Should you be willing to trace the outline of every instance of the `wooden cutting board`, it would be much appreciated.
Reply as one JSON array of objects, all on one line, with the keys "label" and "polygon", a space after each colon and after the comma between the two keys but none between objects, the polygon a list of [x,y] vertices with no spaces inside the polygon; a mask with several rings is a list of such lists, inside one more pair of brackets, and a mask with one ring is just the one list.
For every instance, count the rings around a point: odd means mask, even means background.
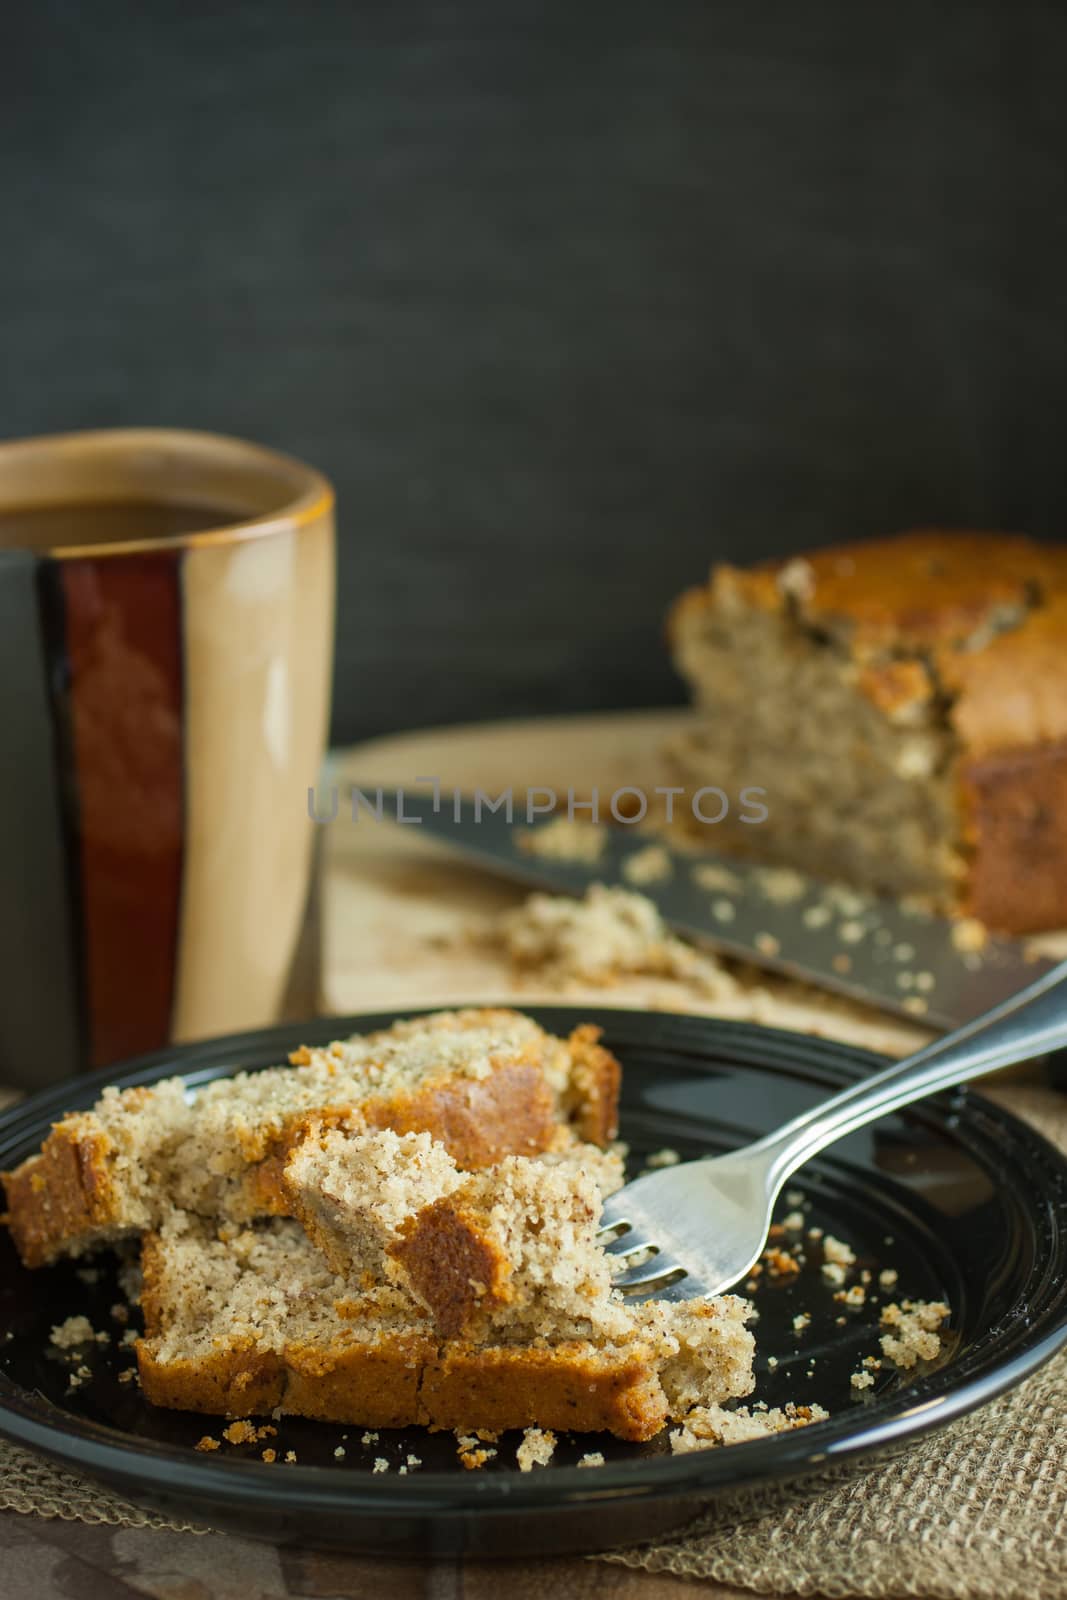
[{"label": "wooden cutting board", "polygon": [[322,869],[319,914],[321,1009],[329,1013],[465,1003],[542,1001],[636,1006],[729,1016],[836,1037],[895,1054],[919,1047],[930,1035],[917,1026],[768,974],[714,1005],[675,981],[632,978],[610,988],[571,985],[565,991],[516,975],[493,944],[492,919],[522,901],[526,892],[449,856],[446,846],[421,838],[419,827],[352,820],[347,800],[352,786],[413,786],[416,779],[438,778],[445,790],[544,787],[585,794],[595,787],[604,795],[625,784],[648,788],[668,780],[659,755],[665,735],[684,726],[691,713],[673,709],[451,727],[382,738],[333,754],[318,792],[319,814],[330,814],[333,787],[338,791],[338,818],[322,828]]}]

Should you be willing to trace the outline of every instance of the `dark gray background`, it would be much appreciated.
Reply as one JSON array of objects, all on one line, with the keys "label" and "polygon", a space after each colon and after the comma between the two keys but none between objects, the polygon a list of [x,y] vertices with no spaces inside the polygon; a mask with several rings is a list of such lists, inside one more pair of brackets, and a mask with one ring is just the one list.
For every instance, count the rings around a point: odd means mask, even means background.
[{"label": "dark gray background", "polygon": [[717,556],[746,557],[928,521],[1063,535],[1067,214],[1065,203],[1067,13],[1060,3],[840,3],[467,0],[460,4],[193,4],[37,0],[4,13],[0,115],[2,381],[0,435],[127,422],[216,427],[285,447],[323,467],[341,491],[341,574],[335,734],[341,738],[442,720],[661,701],[679,695],[660,637],[664,607]]}]

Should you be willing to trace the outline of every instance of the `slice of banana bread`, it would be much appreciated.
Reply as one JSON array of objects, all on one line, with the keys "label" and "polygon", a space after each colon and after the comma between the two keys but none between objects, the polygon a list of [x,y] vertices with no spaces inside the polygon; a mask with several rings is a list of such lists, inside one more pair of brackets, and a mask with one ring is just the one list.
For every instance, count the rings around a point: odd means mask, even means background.
[{"label": "slice of banana bread", "polygon": [[417,1306],[399,1288],[384,1286],[354,1294],[350,1284],[335,1275],[296,1221],[278,1218],[239,1228],[177,1213],[143,1243],[145,1335],[137,1349],[141,1386],[148,1401],[163,1406],[243,1417],[272,1410],[370,1427],[422,1424],[468,1431],[533,1426],[612,1432],[624,1439],[643,1440],[658,1432],[668,1418],[683,1419],[695,1394],[708,1406],[751,1392],[753,1340],[744,1323],[751,1308],[734,1296],[682,1306],[652,1304],[628,1313],[628,1328],[613,1338],[482,1345],[439,1338]]},{"label": "slice of banana bread", "polygon": [[293,1222],[282,1218],[243,1227],[172,1212],[158,1233],[147,1235],[142,1244],[142,1303],[146,1333],[137,1347],[140,1382],[146,1398],[163,1407],[232,1415],[265,1414],[282,1405],[301,1415],[343,1418],[370,1426],[398,1426],[416,1420],[419,1380],[437,1350],[429,1323],[403,1294],[384,1286],[355,1298]]},{"label": "slice of banana bread", "polygon": [[613,1192],[624,1180],[620,1156],[583,1143],[538,1159],[513,1155],[475,1175],[461,1175],[442,1146],[423,1136],[398,1136],[388,1131],[359,1135],[315,1128],[294,1150],[283,1174],[292,1209],[335,1270],[357,1284],[384,1277],[405,1287],[429,1314],[441,1335],[484,1341],[491,1339],[576,1338],[625,1331],[630,1326],[612,1290],[610,1263],[595,1237],[604,1192]]},{"label": "slice of banana bread", "polygon": [[619,1064],[598,1042],[599,1029],[579,1026],[567,1041],[548,1035],[530,1019],[509,1010],[467,1010],[411,1019],[380,1033],[293,1053],[293,1065],[221,1079],[189,1097],[178,1078],[145,1090],[107,1091],[93,1111],[70,1116],[55,1125],[41,1152],[4,1177],[11,1231],[24,1263],[37,1267],[64,1255],[76,1255],[156,1225],[170,1203],[202,1214],[243,1220],[288,1209],[280,1178],[289,1150],[308,1120],[433,1133],[463,1168],[476,1169],[511,1153],[537,1153],[578,1136],[606,1143],[615,1135]]},{"label": "slice of banana bread", "polygon": [[[699,714],[691,730],[673,739],[668,755],[689,791],[709,784],[736,796],[742,788],[762,788],[767,818],[742,806],[712,826],[695,825],[705,844],[885,893],[923,897],[939,910],[973,916],[999,929],[1022,932],[1067,924],[1067,547],[1000,535],[917,532],[894,538],[839,546],[745,570],[716,566],[707,585],[683,595],[670,616],[675,662],[691,687]],[[719,807],[714,796],[702,804],[713,817]]]}]

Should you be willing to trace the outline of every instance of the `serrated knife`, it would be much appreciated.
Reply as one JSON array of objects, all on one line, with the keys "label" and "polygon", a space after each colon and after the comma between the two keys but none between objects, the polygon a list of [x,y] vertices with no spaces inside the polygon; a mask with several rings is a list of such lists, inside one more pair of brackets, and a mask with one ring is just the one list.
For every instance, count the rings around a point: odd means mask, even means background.
[{"label": "serrated knife", "polygon": [[357,825],[369,827],[387,822],[429,834],[478,867],[521,884],[581,897],[594,882],[637,891],[651,899],[671,929],[722,953],[940,1029],[955,1028],[1026,986],[1054,964],[1010,938],[986,936],[975,923],[950,921],[898,903],[784,869],[763,866],[718,854],[673,848],[657,836],[628,827],[581,821],[581,830],[600,837],[579,854],[548,854],[549,828],[558,827],[558,815],[526,822],[452,791],[361,787],[352,814]]}]

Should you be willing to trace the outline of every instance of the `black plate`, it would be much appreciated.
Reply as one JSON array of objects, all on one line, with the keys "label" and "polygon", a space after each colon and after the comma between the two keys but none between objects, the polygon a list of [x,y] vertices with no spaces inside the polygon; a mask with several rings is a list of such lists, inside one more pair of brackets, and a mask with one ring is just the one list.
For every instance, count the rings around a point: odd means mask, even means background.
[{"label": "black plate", "polygon": [[[268,1443],[280,1456],[273,1466],[259,1460],[265,1442],[200,1455],[192,1447],[201,1434],[221,1432],[215,1419],[153,1409],[118,1375],[133,1360],[109,1311],[118,1296],[111,1258],[29,1274],[18,1262],[7,1235],[0,1240],[0,1430],[149,1506],[280,1541],[334,1545],[376,1553],[501,1555],[601,1548],[660,1535],[712,1505],[726,1517],[758,1498],[795,1492],[807,1475],[862,1466],[991,1399],[1032,1371],[1067,1339],[1067,1162],[1026,1126],[975,1094],[958,1093],[877,1123],[810,1164],[791,1188],[803,1192],[807,1223],[848,1241],[874,1277],[865,1307],[846,1310],[822,1279],[817,1242],[798,1276],[759,1283],[757,1396],[770,1404],[816,1401],[832,1413],[829,1421],[753,1443],[671,1457],[663,1439],[640,1447],[589,1435],[562,1438],[553,1466],[521,1475],[513,1465],[518,1435],[504,1435],[497,1460],[480,1472],[458,1467],[452,1435],[401,1429],[363,1446],[360,1429],[284,1418]],[[598,1021],[624,1065],[622,1131],[637,1158],[666,1145],[686,1156],[722,1151],[760,1135],[880,1063],[867,1052],[756,1026],[627,1011],[533,1007],[530,1013],[552,1031],[566,1032],[578,1018]],[[61,1111],[91,1105],[104,1080],[137,1085],[180,1071],[192,1085],[282,1059],[290,1047],[389,1024],[393,1013],[322,1021],[184,1047],[39,1095],[0,1123],[0,1167],[9,1168],[35,1149]],[[885,1367],[865,1392],[849,1385],[864,1355],[877,1353],[878,1301],[905,1296],[949,1300],[952,1330],[938,1361],[906,1375]],[[79,1311],[116,1336],[84,1357],[93,1375],[70,1391],[72,1364],[48,1344],[50,1326]],[[587,1450],[604,1450],[605,1467],[579,1470],[576,1460]],[[900,1275],[891,1294],[878,1288],[877,1273],[889,1266]],[[403,1477],[395,1470],[411,1452],[423,1463]],[[798,1336],[792,1320],[803,1311],[812,1321]],[[388,1473],[371,1473],[376,1455],[390,1460]],[[297,1451],[298,1465],[283,1464],[285,1450]]]}]

